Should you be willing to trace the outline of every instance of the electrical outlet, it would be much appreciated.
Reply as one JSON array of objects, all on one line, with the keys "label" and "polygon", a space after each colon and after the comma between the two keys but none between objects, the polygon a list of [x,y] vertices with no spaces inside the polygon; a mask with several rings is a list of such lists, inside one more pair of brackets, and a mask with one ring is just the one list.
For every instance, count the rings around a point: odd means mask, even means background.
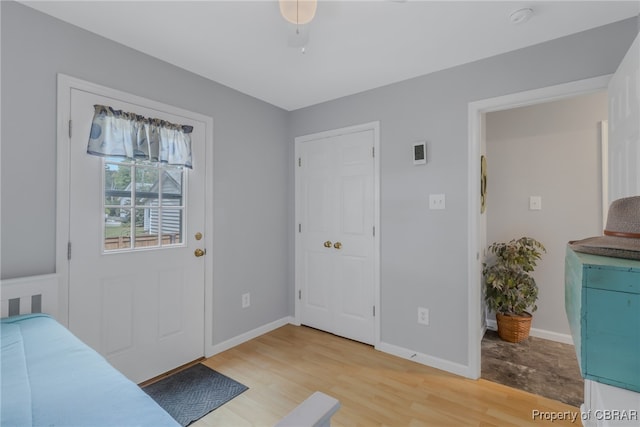
[{"label": "electrical outlet", "polygon": [[431,209],[440,210],[445,209],[445,195],[443,194],[430,194],[429,197],[429,208]]},{"label": "electrical outlet", "polygon": [[421,324],[429,326],[429,312],[428,308],[418,307],[418,323]]},{"label": "electrical outlet", "polygon": [[251,304],[250,299],[250,293],[246,293],[242,295],[242,308],[248,308],[250,305]]}]

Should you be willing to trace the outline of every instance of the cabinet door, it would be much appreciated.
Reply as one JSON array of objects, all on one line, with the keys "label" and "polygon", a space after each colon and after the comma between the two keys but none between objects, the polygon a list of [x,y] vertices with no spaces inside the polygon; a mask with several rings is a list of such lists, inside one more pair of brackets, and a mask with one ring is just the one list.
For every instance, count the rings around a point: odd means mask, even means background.
[{"label": "cabinet door", "polygon": [[585,323],[583,332],[584,358],[586,369],[586,377],[610,384],[640,392],[640,335],[640,295],[628,293],[586,288],[585,293]]}]

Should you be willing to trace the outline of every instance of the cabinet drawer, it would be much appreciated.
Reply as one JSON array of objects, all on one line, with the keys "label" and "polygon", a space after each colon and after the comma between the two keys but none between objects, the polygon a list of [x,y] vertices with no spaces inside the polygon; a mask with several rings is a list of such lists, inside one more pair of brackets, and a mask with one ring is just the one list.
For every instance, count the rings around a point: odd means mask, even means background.
[{"label": "cabinet drawer", "polygon": [[628,271],[616,269],[597,267],[588,267],[585,272],[584,287],[621,292],[625,292],[635,294],[640,294],[640,272]]}]

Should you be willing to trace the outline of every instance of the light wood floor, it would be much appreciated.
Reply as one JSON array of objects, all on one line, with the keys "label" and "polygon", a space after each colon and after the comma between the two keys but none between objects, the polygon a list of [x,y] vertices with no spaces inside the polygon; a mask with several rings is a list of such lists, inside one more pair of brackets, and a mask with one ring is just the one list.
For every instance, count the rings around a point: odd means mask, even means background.
[{"label": "light wood floor", "polygon": [[[559,402],[483,380],[474,381],[380,352],[369,346],[341,338],[309,328],[287,325],[208,359],[202,363],[250,387],[247,391],[195,423],[194,427],[221,426],[271,426],[317,389],[336,398],[342,405],[332,420],[332,426],[534,426],[546,423],[532,418],[532,411],[577,413],[579,409]],[[555,421],[553,426],[580,425],[579,412],[576,423]]]}]

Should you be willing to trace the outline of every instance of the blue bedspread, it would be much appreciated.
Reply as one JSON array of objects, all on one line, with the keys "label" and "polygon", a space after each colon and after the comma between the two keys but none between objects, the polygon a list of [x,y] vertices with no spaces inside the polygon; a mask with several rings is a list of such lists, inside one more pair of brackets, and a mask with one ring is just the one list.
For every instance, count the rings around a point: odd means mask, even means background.
[{"label": "blue bedspread", "polygon": [[13,427],[32,426],[125,427],[131,426],[176,427],[178,423],[135,384],[114,368],[101,356],[49,316],[40,314],[3,318],[0,323],[1,336],[0,403],[0,425]]}]

